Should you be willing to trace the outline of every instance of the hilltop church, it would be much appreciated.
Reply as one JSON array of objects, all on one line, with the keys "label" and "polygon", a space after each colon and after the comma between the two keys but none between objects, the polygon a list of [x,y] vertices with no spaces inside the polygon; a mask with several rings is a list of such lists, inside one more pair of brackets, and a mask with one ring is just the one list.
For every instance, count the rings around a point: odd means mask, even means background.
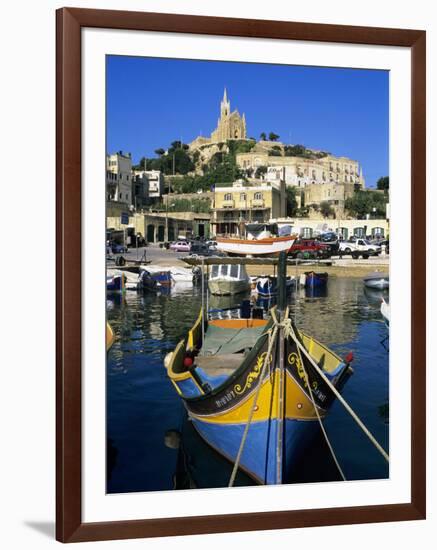
[{"label": "hilltop church", "polygon": [[231,111],[230,102],[227,96],[227,92],[225,87],[223,98],[220,107],[220,117],[218,120],[217,128],[212,132],[210,138],[201,136],[198,136],[189,146],[191,150],[196,149],[203,145],[222,142],[234,139],[247,139],[246,128],[246,124],[245,115],[240,116],[238,110]]}]

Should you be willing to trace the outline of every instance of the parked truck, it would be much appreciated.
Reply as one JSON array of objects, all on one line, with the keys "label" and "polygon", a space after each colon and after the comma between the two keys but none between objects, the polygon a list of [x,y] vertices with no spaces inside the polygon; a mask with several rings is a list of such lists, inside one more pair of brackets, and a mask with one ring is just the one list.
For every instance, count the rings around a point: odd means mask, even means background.
[{"label": "parked truck", "polygon": [[372,244],[365,239],[361,238],[358,238],[354,241],[343,241],[339,243],[339,255],[342,256],[347,255],[351,255],[353,259],[357,259],[361,256],[363,259],[367,259],[371,256],[378,256],[381,252],[381,246],[374,244]]}]

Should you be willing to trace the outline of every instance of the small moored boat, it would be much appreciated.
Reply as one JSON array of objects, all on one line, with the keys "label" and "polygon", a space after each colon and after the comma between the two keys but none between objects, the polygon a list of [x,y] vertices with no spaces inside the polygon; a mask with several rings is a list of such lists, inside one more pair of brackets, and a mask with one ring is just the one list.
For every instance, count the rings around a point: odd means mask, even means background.
[{"label": "small moored boat", "polygon": [[389,275],[382,272],[376,271],[366,276],[363,280],[364,284],[367,288],[376,289],[385,289],[389,288]]},{"label": "small moored boat", "polygon": [[[256,283],[256,292],[259,297],[264,298],[270,298],[278,295],[278,281],[277,277],[267,276],[262,276],[257,278]],[[286,288],[287,292],[291,292],[295,285],[295,281],[294,277],[287,277],[286,282]]]},{"label": "small moored boat", "polygon": [[157,290],[158,285],[156,280],[152,276],[146,269],[142,269],[139,274],[137,285],[137,290],[141,291],[146,292],[152,291],[153,292]]},{"label": "small moored boat", "polygon": [[328,280],[328,273],[324,272],[319,272],[309,271],[304,273],[304,286],[308,288],[317,287],[326,287]]},{"label": "small moored boat", "polygon": [[297,237],[297,235],[278,236],[278,230],[276,224],[252,223],[245,226],[246,233],[245,237],[240,238],[234,237],[216,237],[217,249],[232,255],[245,256],[272,256],[279,255],[280,252],[287,252],[290,248]]},{"label": "small moored boat", "polygon": [[127,278],[125,274],[121,272],[117,273],[107,274],[106,281],[106,286],[107,292],[123,292],[126,290],[126,286]]},{"label": "small moored boat", "polygon": [[213,265],[209,276],[208,287],[211,293],[215,295],[232,295],[250,291],[251,282],[244,265],[238,264],[233,265],[227,264],[220,264],[218,265]]}]

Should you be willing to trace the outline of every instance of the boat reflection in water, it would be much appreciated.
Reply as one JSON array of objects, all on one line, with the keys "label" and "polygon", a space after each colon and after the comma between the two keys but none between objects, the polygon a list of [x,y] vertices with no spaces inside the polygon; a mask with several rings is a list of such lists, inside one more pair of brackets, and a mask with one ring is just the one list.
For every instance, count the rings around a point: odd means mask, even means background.
[{"label": "boat reflection in water", "polygon": [[324,298],[328,296],[328,287],[329,286],[326,285],[322,286],[305,286],[304,289],[305,297],[308,298]]},{"label": "boat reflection in water", "polygon": [[[177,451],[176,469],[173,475],[174,489],[179,490],[199,488],[227,488],[232,474],[233,464],[221,455],[213,450],[200,436],[189,419],[186,416],[182,426],[182,431],[174,430],[167,431],[164,438],[166,447]],[[312,441],[306,448],[306,452],[296,458],[296,466],[283,483],[303,483],[337,481],[342,480],[324,439],[320,431],[320,437],[314,437]],[[258,484],[239,468],[233,486],[253,486]]]},{"label": "boat reflection in water", "polygon": [[389,295],[389,289],[383,289],[371,288],[364,286],[364,293],[369,303],[378,307],[379,308],[383,298],[384,299],[387,300]]}]

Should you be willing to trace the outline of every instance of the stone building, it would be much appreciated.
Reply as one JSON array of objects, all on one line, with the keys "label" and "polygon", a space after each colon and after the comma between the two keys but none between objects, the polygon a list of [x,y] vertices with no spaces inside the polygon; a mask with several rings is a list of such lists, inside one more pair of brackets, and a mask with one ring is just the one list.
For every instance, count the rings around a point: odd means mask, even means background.
[{"label": "stone building", "polygon": [[230,186],[216,187],[214,192],[213,213],[211,222],[213,234],[232,234],[237,235],[242,234],[243,223],[250,222],[266,222],[273,217],[281,217],[285,215],[286,204],[285,183],[272,184],[267,182],[259,184],[250,184],[239,181]]},{"label": "stone building", "polygon": [[157,199],[161,197],[164,193],[164,189],[165,185],[163,173],[159,170],[134,170],[134,175],[147,179],[148,183],[148,197],[151,199]]},{"label": "stone building", "polygon": [[304,205],[310,207],[316,205],[317,207],[320,203],[325,202],[329,203],[335,212],[336,216],[343,215],[344,211],[345,202],[348,198],[352,197],[355,191],[355,184],[351,183],[331,183],[333,182],[320,185],[309,185],[304,188]]},{"label": "stone building", "polygon": [[231,111],[230,101],[228,100],[226,88],[225,88],[223,98],[220,107],[220,116],[217,123],[217,127],[211,134],[210,138],[201,136],[199,136],[189,144],[190,151],[198,149],[202,146],[215,143],[223,142],[234,139],[246,139],[247,134],[246,129],[246,124],[245,115],[240,116],[238,110]]},{"label": "stone building", "polygon": [[129,207],[132,203],[132,161],[131,154],[120,151],[119,152],[112,154],[106,156],[106,188],[107,200],[126,203]]},{"label": "stone building", "polygon": [[117,212],[111,211],[107,215],[107,227],[117,231],[121,230],[138,235],[142,234],[148,243],[157,243],[189,237],[201,237],[208,238],[210,234],[210,213],[180,212],[171,212],[129,213],[129,223],[126,225],[122,225],[120,216]]},{"label": "stone building", "polygon": [[266,151],[260,150],[256,147],[248,153],[240,153],[236,155],[236,160],[239,167],[247,171],[255,172],[258,167],[263,166],[267,167],[266,180],[272,182],[283,180],[287,186],[305,187],[309,185],[333,183],[355,184],[365,188],[365,181],[359,163],[346,157],[336,157],[332,155],[327,155],[320,158],[309,158],[293,156],[284,156],[282,145],[277,145],[279,154],[275,156],[271,155]]},{"label": "stone building", "polygon": [[390,219],[366,219],[362,220],[342,218],[338,218],[334,220],[328,220],[320,217],[312,219],[306,218],[272,218],[269,222],[278,224],[279,227],[286,226],[290,227],[292,231],[305,238],[312,238],[324,232],[334,232],[342,238],[346,240],[352,237],[362,238],[366,236],[387,238],[389,236],[390,224]]}]

